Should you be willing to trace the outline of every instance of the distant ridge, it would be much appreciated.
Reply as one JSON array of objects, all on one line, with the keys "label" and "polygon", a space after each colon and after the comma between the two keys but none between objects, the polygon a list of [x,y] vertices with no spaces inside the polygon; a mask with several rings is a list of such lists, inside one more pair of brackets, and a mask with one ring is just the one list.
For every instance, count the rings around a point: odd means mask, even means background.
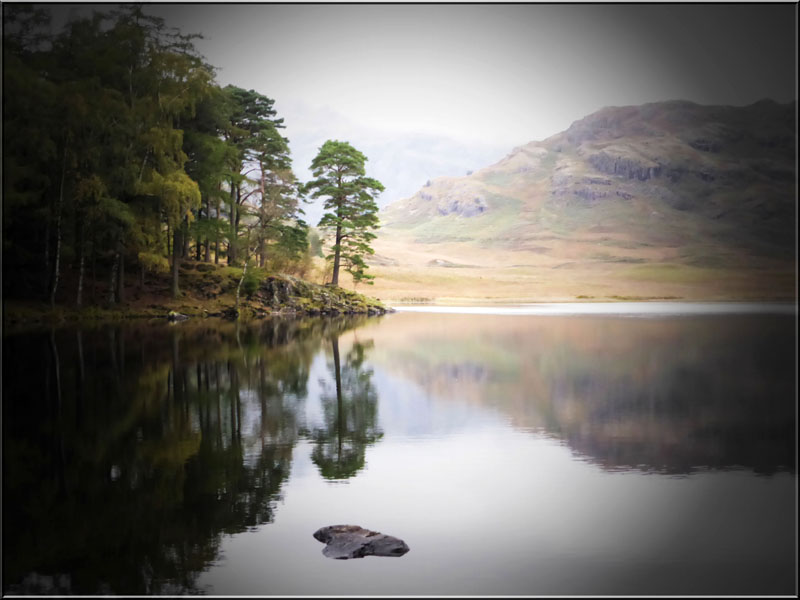
[{"label": "distant ridge", "polygon": [[[382,210],[381,254],[390,257],[400,249],[419,249],[419,264],[438,259],[456,263],[484,263],[475,257],[513,251],[517,257],[500,265],[530,263],[551,269],[569,262],[580,268],[603,261],[642,270],[653,265],[715,269],[794,269],[797,213],[796,130],[796,102],[782,104],[766,99],[744,107],[700,105],[680,100],[602,109],[573,123],[565,132],[515,148],[501,160],[464,177],[436,177],[410,198],[395,202]],[[436,247],[441,247],[446,256],[436,255]]]}]

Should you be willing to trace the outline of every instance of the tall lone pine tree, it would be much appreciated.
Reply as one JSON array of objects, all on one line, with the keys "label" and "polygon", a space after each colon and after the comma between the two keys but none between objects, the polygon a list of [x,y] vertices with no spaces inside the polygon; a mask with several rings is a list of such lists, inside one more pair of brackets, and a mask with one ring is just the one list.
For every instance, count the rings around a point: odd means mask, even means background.
[{"label": "tall lone pine tree", "polygon": [[346,142],[327,140],[311,164],[312,175],[316,178],[305,185],[305,190],[313,198],[324,198],[325,213],[319,223],[319,227],[333,234],[333,245],[328,259],[333,258],[332,285],[338,285],[340,263],[344,262],[345,268],[353,277],[355,283],[363,282],[370,283],[374,277],[365,273],[367,267],[363,256],[375,254],[369,243],[377,236],[370,231],[379,228],[375,198],[385,188],[379,181],[365,176],[366,156]]}]

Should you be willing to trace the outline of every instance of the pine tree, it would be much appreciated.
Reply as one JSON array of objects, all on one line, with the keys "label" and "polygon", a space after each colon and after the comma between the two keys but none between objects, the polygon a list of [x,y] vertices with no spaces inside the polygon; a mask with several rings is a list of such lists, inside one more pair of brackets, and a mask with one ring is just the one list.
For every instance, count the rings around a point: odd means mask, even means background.
[{"label": "pine tree", "polygon": [[366,156],[346,142],[327,140],[310,166],[315,179],[305,185],[305,190],[313,198],[325,198],[325,212],[318,225],[333,236],[333,244],[328,259],[333,258],[332,285],[338,285],[339,272],[342,261],[356,283],[363,282],[371,283],[374,277],[365,273],[367,267],[363,256],[375,254],[369,243],[377,236],[370,231],[378,228],[379,223],[377,215],[378,209],[375,198],[385,188],[378,180],[366,176],[365,168]]}]

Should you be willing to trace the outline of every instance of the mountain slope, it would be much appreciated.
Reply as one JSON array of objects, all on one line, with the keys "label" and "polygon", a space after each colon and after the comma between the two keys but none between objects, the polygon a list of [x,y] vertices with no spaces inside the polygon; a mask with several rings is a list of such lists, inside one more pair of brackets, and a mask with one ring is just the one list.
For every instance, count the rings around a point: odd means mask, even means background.
[{"label": "mountain slope", "polygon": [[576,296],[667,295],[684,298],[788,298],[794,295],[796,188],[796,103],[781,105],[767,100],[745,107],[702,106],[682,101],[603,109],[573,124],[567,131],[517,148],[497,163],[466,176],[436,178],[410,198],[393,203],[383,210],[374,269],[379,278],[375,292],[387,299],[400,299],[405,292],[412,296],[475,298],[572,298]]}]

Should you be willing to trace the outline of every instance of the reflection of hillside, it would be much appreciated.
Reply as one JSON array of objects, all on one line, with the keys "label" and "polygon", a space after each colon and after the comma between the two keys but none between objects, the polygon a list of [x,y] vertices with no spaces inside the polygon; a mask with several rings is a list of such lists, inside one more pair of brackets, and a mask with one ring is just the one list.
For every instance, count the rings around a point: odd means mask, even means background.
[{"label": "reflection of hillside", "polygon": [[376,360],[441,399],[496,408],[508,416],[517,428],[542,430],[563,440],[573,449],[608,469],[633,467],[683,473],[700,466],[717,467],[743,466],[766,472],[781,468],[794,468],[793,337],[788,318],[760,316],[641,319],[601,317],[537,317],[515,318],[496,316],[400,314],[375,327]]},{"label": "reflection of hillside", "polygon": [[89,331],[64,330],[4,338],[3,466],[4,592],[32,593],[165,594],[196,592],[197,575],[218,555],[221,536],[272,521],[277,499],[290,472],[293,449],[303,428],[302,418],[310,365],[324,337],[336,336],[358,323],[331,319],[306,321],[270,320],[250,326],[216,322],[108,328]]}]

